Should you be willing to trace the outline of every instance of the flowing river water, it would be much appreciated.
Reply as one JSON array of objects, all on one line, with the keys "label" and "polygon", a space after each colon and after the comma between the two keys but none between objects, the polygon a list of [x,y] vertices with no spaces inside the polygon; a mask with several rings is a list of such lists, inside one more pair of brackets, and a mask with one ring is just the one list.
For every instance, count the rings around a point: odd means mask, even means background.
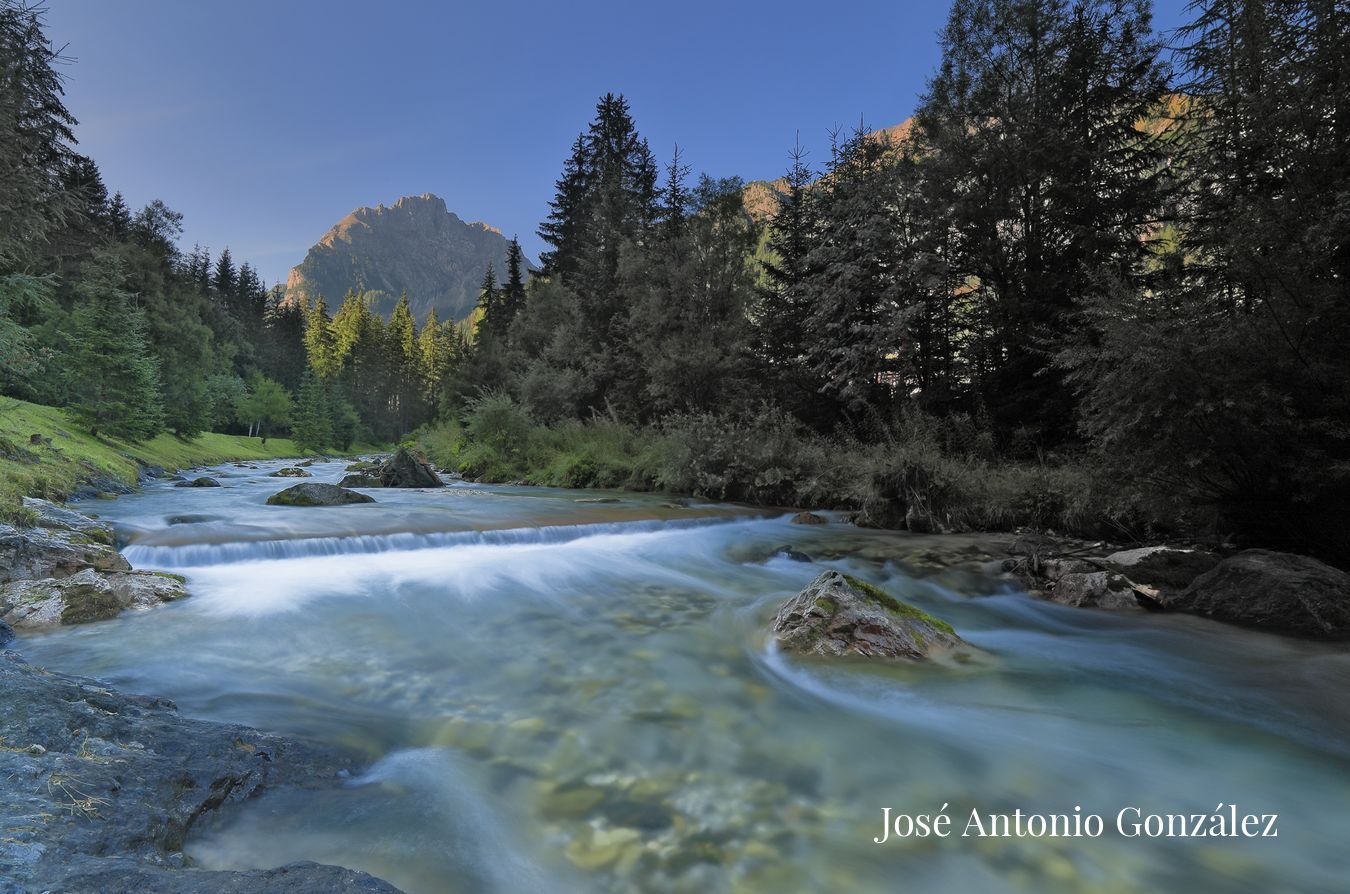
[{"label": "flowing river water", "polygon": [[[117,525],[132,565],[185,574],[192,598],[111,621],[25,637],[30,661],[176,701],[184,713],[318,740],[367,754],[371,768],[330,791],[265,794],[187,845],[197,866],[253,869],[306,859],[366,870],[414,894],[518,892],[1294,892],[1345,891],[1350,863],[1350,656],[1344,648],[1290,640],[1187,617],[1077,610],[1031,599],[992,571],[1007,539],[864,531],[843,523],[795,527],[783,513],[653,496],[457,484],[441,490],[375,490],[376,505],[313,508],[267,507],[266,496],[295,482],[267,476],[279,463],[209,469],[225,486],[203,490],[152,484],[141,493],[88,507]],[[895,665],[794,659],[775,653],[765,634],[775,608],[825,568],[844,569],[948,621],[986,654],[974,661]],[[1116,831],[1116,813],[1213,814],[1218,804],[1279,817],[1277,838],[1124,838]],[[1102,815],[1107,828],[1100,838],[961,837],[971,813],[1075,813]],[[932,814],[945,808],[955,834],[877,843],[883,809]],[[337,481],[342,462],[313,466],[314,481]]]}]

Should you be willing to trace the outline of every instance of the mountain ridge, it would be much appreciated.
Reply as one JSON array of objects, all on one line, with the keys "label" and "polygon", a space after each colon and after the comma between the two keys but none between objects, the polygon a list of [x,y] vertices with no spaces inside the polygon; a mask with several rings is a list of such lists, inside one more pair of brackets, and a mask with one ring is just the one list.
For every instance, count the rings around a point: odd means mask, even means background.
[{"label": "mountain ridge", "polygon": [[509,242],[498,228],[482,221],[466,221],[448,209],[444,199],[429,192],[397,198],[393,203],[358,207],[337,222],[309,249],[303,261],[291,269],[286,284],[286,302],[306,305],[322,294],[332,306],[350,290],[372,295],[372,309],[387,317],[402,292],[407,291],[414,316],[423,321],[433,308],[440,319],[461,320],[470,314],[477,303],[479,287],[490,262],[500,278],[504,277]]}]

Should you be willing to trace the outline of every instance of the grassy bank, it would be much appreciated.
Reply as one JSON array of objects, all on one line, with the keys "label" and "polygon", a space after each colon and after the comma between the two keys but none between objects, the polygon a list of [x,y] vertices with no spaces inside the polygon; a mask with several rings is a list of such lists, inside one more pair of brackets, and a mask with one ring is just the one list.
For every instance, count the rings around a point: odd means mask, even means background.
[{"label": "grassy bank", "polygon": [[[301,451],[289,439],[269,438],[264,446],[258,438],[208,433],[187,441],[166,433],[139,444],[91,436],[71,422],[63,410],[0,397],[0,521],[24,521],[25,515],[20,508],[22,495],[59,498],[92,481],[110,479],[129,484],[137,483],[140,462],[173,470],[192,466],[230,461],[282,458],[300,455]],[[34,445],[29,439],[35,434],[45,439]]]},{"label": "grassy bank", "polygon": [[416,433],[415,444],[442,467],[456,469],[470,477],[493,482],[519,481],[544,486],[613,488],[664,492],[765,505],[856,510],[859,523],[878,527],[949,531],[1035,529],[1122,541],[1164,536],[1196,523],[1104,469],[1078,456],[1042,457],[1021,462],[998,458],[987,436],[968,421],[939,421],[916,415],[872,425],[865,437],[823,436],[807,431],[784,414],[769,410],[738,418],[708,414],[676,416],[657,426],[637,427],[605,419],[543,426],[504,396],[479,400],[462,421],[445,422]]}]

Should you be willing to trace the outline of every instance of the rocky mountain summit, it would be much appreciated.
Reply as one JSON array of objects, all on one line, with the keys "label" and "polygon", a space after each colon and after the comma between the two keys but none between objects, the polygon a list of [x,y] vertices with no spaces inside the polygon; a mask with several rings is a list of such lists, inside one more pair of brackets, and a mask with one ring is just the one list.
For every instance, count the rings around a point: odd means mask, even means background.
[{"label": "rocky mountain summit", "polygon": [[443,198],[427,193],[399,198],[390,206],[360,207],[338,222],[309,250],[304,260],[291,270],[287,284],[287,301],[304,303],[322,294],[334,308],[349,289],[374,293],[373,309],[387,317],[402,292],[407,290],[413,311],[419,322],[434,308],[440,320],[460,320],[467,316],[477,304],[479,287],[490,262],[500,278],[504,275],[509,240],[499,230],[483,222],[466,222],[448,209]]}]

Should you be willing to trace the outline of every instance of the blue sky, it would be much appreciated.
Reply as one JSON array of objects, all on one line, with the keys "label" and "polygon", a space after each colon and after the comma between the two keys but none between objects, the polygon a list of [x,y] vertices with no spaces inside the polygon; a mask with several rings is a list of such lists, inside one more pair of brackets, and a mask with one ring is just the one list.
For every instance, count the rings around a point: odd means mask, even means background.
[{"label": "blue sky", "polygon": [[[48,35],[75,60],[66,68],[68,105],[79,120],[80,149],[100,163],[106,182],[136,206],[158,197],[186,215],[185,245],[198,242],[254,263],[269,282],[278,280],[332,224],[357,206],[391,202],[401,195],[434,192],[466,220],[484,220],[519,238],[532,258],[544,247],[534,235],[571,142],[589,120],[597,97],[608,90],[627,94],[640,129],[664,162],[677,141],[696,171],[755,179],[780,175],[797,134],[816,160],[824,159],[829,129],[863,120],[875,127],[896,124],[911,114],[939,58],[936,35],[947,15],[946,3],[868,2],[562,2],[339,2],[335,0],[183,0],[49,0]],[[1180,0],[1161,0],[1154,21],[1165,29],[1185,20]]]}]

